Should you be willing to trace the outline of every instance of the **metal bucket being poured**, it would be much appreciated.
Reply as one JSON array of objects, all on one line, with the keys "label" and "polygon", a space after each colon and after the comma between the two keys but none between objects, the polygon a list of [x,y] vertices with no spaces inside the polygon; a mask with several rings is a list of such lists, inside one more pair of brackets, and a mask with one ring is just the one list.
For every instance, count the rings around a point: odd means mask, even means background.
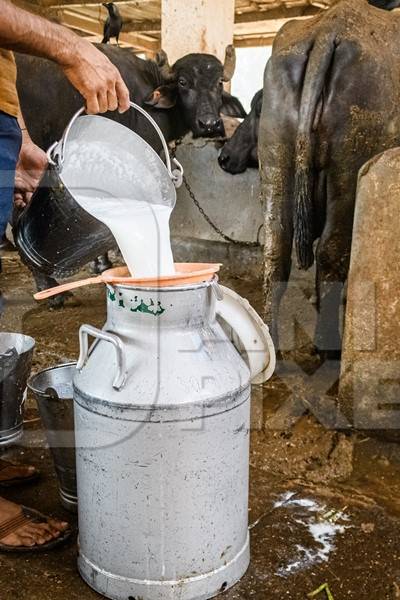
[{"label": "metal bucket being poured", "polygon": [[134,132],[120,124],[104,117],[88,115],[81,116],[84,109],[80,109],[71,120],[64,133],[62,140],[53,144],[48,151],[49,166],[31,202],[21,215],[16,228],[16,240],[23,260],[29,266],[54,277],[66,277],[76,272],[87,263],[116,245],[112,234],[108,227],[83,209],[76,199],[80,194],[117,198],[130,197],[133,188],[136,195],[148,204],[161,203],[172,208],[176,201],[175,188],[182,183],[182,166],[173,158],[176,169],[173,170],[166,142],[158,125],[140,106],[130,103],[133,107],[147,118],[155,129],[161,140],[165,156],[166,165],[151,146]]}]

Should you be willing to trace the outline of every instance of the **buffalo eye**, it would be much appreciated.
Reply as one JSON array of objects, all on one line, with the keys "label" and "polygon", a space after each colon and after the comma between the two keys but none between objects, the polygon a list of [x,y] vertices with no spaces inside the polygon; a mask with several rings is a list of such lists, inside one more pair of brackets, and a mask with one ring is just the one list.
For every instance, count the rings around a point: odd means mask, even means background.
[{"label": "buffalo eye", "polygon": [[187,80],[185,78],[181,77],[178,80],[178,84],[182,87],[186,87],[188,84]]}]

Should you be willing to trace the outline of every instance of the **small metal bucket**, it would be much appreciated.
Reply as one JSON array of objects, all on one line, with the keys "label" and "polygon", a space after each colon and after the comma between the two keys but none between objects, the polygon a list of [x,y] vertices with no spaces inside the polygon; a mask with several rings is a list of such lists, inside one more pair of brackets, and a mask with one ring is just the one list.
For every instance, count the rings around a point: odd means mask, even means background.
[{"label": "small metal bucket", "polygon": [[[158,201],[149,192],[149,181],[156,181],[164,204],[173,206],[176,200],[175,188],[181,184],[183,169],[175,158],[171,160],[164,136],[154,119],[140,106],[131,102],[131,107],[144,115],[155,129],[161,140],[165,155],[165,164],[149,144],[133,131],[110,119],[95,115],[82,115],[84,109],[80,109],[73,117],[66,129],[60,142],[55,142],[48,150],[49,166],[31,201],[18,220],[15,238],[23,261],[30,267],[54,277],[68,277],[87,263],[117,244],[108,227],[83,209],[75,198],[81,193],[91,195],[118,198],[130,198],[134,189],[139,197],[153,203]],[[177,169],[172,170],[173,164]]]},{"label": "small metal bucket", "polygon": [[59,490],[61,502],[66,509],[75,512],[77,508],[77,495],[75,453],[74,416],[72,383],[76,370],[76,363],[67,363],[46,369],[31,377],[27,386],[34,395],[37,402],[42,422],[45,428],[47,440],[50,447],[59,484]]},{"label": "small metal bucket", "polygon": [[23,433],[23,411],[27,381],[30,373],[35,340],[28,336],[17,333],[0,332],[0,446],[7,446],[17,441]]}]

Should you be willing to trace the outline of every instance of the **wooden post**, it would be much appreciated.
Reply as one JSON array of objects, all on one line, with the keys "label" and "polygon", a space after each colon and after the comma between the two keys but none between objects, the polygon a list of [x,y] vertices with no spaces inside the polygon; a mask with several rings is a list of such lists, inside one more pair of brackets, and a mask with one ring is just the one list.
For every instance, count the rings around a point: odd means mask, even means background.
[{"label": "wooden post", "polygon": [[193,52],[207,53],[217,56],[222,62],[224,59],[226,46],[233,43],[234,23],[234,0],[199,0],[195,2],[186,0],[162,0],[162,30],[161,43],[162,47],[167,53],[171,64],[184,55]]}]

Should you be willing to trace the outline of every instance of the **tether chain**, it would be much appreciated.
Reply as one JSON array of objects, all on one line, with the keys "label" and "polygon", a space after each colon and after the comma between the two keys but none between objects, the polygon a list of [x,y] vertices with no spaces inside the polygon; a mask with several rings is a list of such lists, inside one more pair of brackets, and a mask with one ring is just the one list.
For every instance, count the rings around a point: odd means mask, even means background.
[{"label": "tether chain", "polygon": [[[258,239],[260,232],[262,228],[262,224],[260,227],[257,234],[257,241],[254,242],[237,240],[230,237],[223,232],[211,219],[207,214],[197,199],[185,175],[183,175],[183,183],[190,197],[197,208],[203,217],[215,232],[222,238],[226,241],[236,245],[240,245],[250,247],[258,247],[261,245]],[[175,148],[173,148],[171,153],[172,157],[175,157],[176,149],[182,142],[182,138],[175,141]]]}]

